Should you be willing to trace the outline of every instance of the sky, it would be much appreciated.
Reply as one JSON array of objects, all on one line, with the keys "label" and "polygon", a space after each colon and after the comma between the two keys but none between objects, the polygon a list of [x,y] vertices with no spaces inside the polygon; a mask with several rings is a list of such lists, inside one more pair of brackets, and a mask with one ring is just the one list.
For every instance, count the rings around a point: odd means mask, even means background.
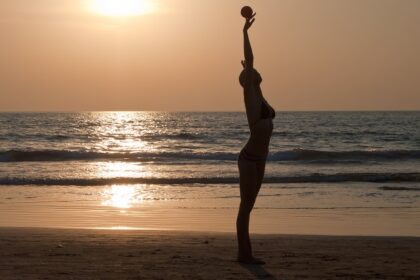
[{"label": "sky", "polygon": [[[250,32],[255,58],[255,66],[263,76],[262,90],[267,100],[279,111],[310,110],[420,110],[420,0],[261,0],[257,1],[227,0],[105,0],[98,4],[98,0],[15,0],[0,2],[0,111],[100,111],[115,110],[144,111],[244,111],[243,94],[238,81],[243,56],[242,31],[244,20],[240,15],[242,5],[250,5],[257,13],[255,22]],[[115,7],[115,1],[143,1],[150,9],[140,11],[135,7]]]}]

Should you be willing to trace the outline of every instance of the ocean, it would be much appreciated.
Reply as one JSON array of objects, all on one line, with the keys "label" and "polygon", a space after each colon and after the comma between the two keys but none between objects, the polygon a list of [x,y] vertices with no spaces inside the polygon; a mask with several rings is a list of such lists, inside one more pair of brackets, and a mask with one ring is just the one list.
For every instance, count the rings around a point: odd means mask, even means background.
[{"label": "ocean", "polygon": [[[160,216],[156,212],[146,226],[139,222],[136,209],[165,209],[206,212],[228,209],[232,218],[239,202],[237,156],[249,136],[245,112],[81,112],[77,113],[0,113],[0,209],[4,214],[0,221],[0,226],[37,226],[47,222],[48,226],[69,227],[159,227],[170,219],[166,212]],[[420,112],[277,112],[264,183],[255,208],[264,212],[264,224],[256,231],[284,233],[284,224],[277,219],[277,211],[327,211],[331,213],[376,213],[376,218],[388,219],[382,215],[399,215],[401,234],[420,235],[419,218],[420,214]],[[101,220],[95,214],[87,221],[81,222],[75,217],[66,220],[65,213],[100,213],[105,216],[117,209],[125,218],[120,223],[115,216],[112,223],[95,221]],[[230,231],[234,228],[228,221],[221,224],[214,218],[215,230]],[[57,213],[56,220],[45,219],[52,212]],[[207,229],[204,221],[199,221],[200,229]]]}]

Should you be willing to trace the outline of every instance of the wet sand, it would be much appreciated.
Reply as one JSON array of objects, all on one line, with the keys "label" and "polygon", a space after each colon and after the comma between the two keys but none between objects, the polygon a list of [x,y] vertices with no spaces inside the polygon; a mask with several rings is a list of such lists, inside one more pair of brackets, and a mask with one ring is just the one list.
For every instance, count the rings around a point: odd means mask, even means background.
[{"label": "wet sand", "polygon": [[420,260],[420,238],[410,237],[384,237],[277,235],[253,235],[254,253],[268,263],[263,266],[244,266],[235,262],[236,245],[234,233],[211,233],[168,231],[121,231],[99,230],[60,229],[0,228],[0,279],[189,279],[380,279],[420,279],[420,271],[418,267]]}]

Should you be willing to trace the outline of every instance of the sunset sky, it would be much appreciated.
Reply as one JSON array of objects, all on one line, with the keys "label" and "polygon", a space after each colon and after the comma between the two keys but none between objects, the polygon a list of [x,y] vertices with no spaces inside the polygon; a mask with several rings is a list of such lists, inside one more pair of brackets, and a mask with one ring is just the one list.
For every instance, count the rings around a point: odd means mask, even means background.
[{"label": "sunset sky", "polygon": [[420,110],[420,0],[268,0],[250,1],[226,0],[120,0],[128,5],[115,4],[118,0],[10,0],[0,2],[0,111],[160,110],[181,111],[239,111],[244,109],[242,94],[238,81],[243,56],[242,43],[242,20],[239,9],[245,4],[252,6],[257,13],[256,21],[250,33],[255,55],[255,65],[264,78],[262,86],[264,94],[277,110]]}]

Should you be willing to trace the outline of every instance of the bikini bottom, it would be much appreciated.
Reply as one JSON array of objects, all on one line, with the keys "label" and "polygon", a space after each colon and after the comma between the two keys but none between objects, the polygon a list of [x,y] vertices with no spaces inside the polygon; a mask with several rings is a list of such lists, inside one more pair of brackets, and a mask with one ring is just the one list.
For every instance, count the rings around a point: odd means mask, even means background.
[{"label": "bikini bottom", "polygon": [[245,160],[254,162],[265,161],[267,157],[267,154],[263,155],[254,155],[246,150],[246,148],[243,148],[240,153],[238,159],[239,160]]}]

